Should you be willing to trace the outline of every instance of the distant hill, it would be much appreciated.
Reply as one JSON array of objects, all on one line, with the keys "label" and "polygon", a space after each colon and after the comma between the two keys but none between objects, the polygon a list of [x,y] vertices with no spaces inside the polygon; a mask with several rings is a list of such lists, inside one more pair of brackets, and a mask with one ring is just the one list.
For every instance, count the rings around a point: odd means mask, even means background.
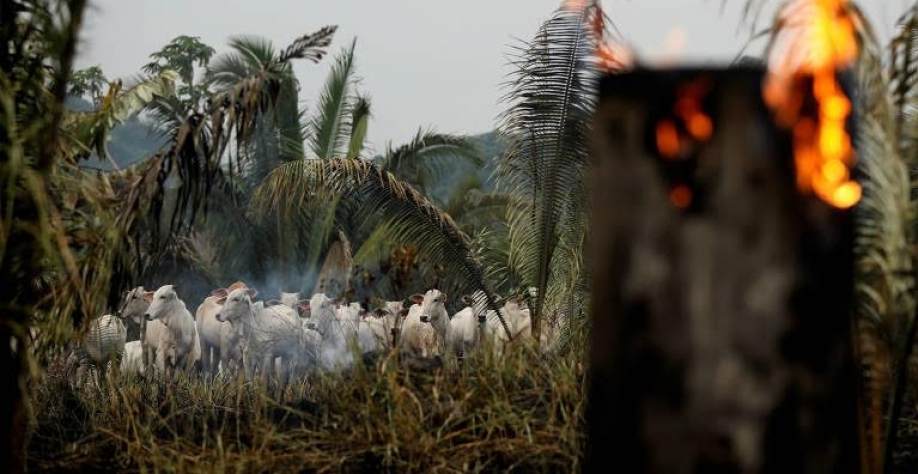
[{"label": "distant hill", "polygon": [[485,133],[471,136],[472,141],[481,152],[482,160],[485,164],[481,167],[476,167],[465,162],[458,163],[444,178],[441,182],[429,189],[432,196],[442,201],[446,200],[454,186],[471,174],[476,175],[482,184],[482,190],[486,192],[494,189],[493,175],[500,157],[506,150],[506,144],[495,131]]},{"label": "distant hill", "polygon": [[[136,163],[148,157],[164,146],[166,142],[165,138],[159,136],[153,128],[136,117],[132,117],[112,130],[112,135],[108,145],[108,151],[113,160],[122,168]],[[67,107],[76,111],[87,111],[93,108],[92,104],[84,99],[71,97],[67,101]],[[107,170],[113,169],[112,165],[107,160],[91,159],[84,163],[89,167]]]},{"label": "distant hill", "polygon": [[[475,175],[482,184],[482,190],[486,192],[494,189],[493,173],[496,168],[498,159],[506,151],[506,145],[498,136],[497,132],[494,131],[471,136],[472,141],[481,152],[484,166],[477,167],[461,161],[452,169],[447,172],[443,180],[430,188],[432,196],[442,201],[446,200],[456,186],[470,175]],[[153,128],[136,117],[134,117],[112,130],[112,137],[108,144],[108,150],[114,161],[122,168],[136,163],[150,156],[165,145],[166,139],[159,136]],[[84,99],[69,98],[66,105],[72,110],[79,111],[92,110],[92,104]],[[86,162],[85,166],[107,170],[114,169],[108,161],[92,159]]]}]

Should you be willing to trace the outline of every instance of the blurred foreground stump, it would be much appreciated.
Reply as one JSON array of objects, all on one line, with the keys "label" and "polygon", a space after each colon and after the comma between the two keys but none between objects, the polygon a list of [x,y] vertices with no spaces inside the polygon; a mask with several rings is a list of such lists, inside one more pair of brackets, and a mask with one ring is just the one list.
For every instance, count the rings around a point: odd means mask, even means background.
[{"label": "blurred foreground stump", "polygon": [[858,473],[856,386],[849,327],[853,301],[853,230],[851,210],[839,210],[797,191],[790,133],[775,127],[761,97],[762,69],[742,68],[726,70],[640,71],[602,78],[594,129],[594,146],[598,167],[594,180],[591,262],[593,269],[593,329],[588,420],[590,438],[585,465],[586,472],[671,473]]}]

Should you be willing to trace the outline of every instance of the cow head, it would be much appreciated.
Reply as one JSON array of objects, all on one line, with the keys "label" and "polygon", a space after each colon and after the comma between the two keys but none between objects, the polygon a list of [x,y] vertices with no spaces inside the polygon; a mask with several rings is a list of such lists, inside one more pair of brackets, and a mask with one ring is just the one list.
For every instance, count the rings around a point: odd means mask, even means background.
[{"label": "cow head", "polygon": [[422,297],[421,308],[421,313],[420,320],[425,323],[440,324],[444,322],[448,323],[449,317],[445,307],[447,299],[447,295],[438,290],[434,289],[429,291]]},{"label": "cow head", "polygon": [[152,299],[153,293],[146,291],[141,285],[126,292],[123,296],[122,303],[117,314],[123,319],[130,319],[135,323],[140,325],[149,306]]},{"label": "cow head", "polygon": [[224,296],[217,298],[216,303],[222,307],[215,316],[218,321],[223,322],[229,321],[231,322],[248,315],[252,314],[253,299],[258,293],[256,289],[245,287],[239,287],[230,291]]},{"label": "cow head", "polygon": [[171,308],[173,304],[178,298],[173,285],[163,285],[153,293],[145,292],[143,296],[144,300],[149,301],[150,304],[145,313],[145,318],[149,321],[160,319],[166,315]]}]

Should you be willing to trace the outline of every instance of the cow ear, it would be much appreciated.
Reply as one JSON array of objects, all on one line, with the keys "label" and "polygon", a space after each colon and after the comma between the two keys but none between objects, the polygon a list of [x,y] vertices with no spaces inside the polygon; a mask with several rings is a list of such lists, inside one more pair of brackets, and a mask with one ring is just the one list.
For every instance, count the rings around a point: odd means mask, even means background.
[{"label": "cow ear", "polygon": [[401,317],[407,316],[409,309],[405,308],[404,308],[399,311],[399,316],[403,316]]},{"label": "cow ear", "polygon": [[445,303],[448,301],[448,298],[446,293],[441,293],[441,300],[444,304]]},{"label": "cow ear", "polygon": [[227,295],[224,295],[220,297],[214,302],[219,305],[224,305],[226,301],[227,297]]},{"label": "cow ear", "polygon": [[419,304],[418,305],[422,304],[423,300],[423,295],[419,294],[415,294],[408,298],[415,304]]},{"label": "cow ear", "polygon": [[376,316],[379,317],[384,317],[386,314],[387,313],[385,309],[381,309],[381,308],[373,311]]},{"label": "cow ear", "polygon": [[228,295],[228,290],[224,288],[213,290],[210,295],[219,298],[224,298]]},{"label": "cow ear", "polygon": [[154,292],[143,292],[142,294],[142,298],[147,302],[152,302],[153,298]]},{"label": "cow ear", "polygon": [[252,288],[247,288],[246,287],[245,292],[250,298],[255,298],[255,297],[258,293],[258,291],[256,289]]}]

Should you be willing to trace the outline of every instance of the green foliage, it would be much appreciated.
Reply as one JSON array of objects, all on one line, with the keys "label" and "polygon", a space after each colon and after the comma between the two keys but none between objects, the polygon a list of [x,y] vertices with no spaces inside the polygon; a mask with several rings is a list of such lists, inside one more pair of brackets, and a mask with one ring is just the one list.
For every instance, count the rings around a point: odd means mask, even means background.
[{"label": "green foliage", "polygon": [[587,207],[584,177],[591,160],[588,148],[589,120],[596,101],[596,69],[588,65],[598,40],[592,30],[593,17],[604,14],[594,2],[579,8],[561,8],[540,29],[533,41],[520,47],[506,100],[507,109],[502,115],[500,130],[509,144],[508,152],[500,159],[497,171],[499,189],[512,196],[509,215],[509,265],[513,274],[521,276],[525,285],[535,287],[538,294],[532,314],[534,335],[538,337],[540,320],[544,313],[561,312],[571,313],[584,302],[587,274],[583,266],[582,246],[587,228]]},{"label": "green foliage", "polygon": [[[154,154],[166,145],[166,140],[158,134],[155,128],[150,124],[136,116],[131,116],[123,122],[112,127],[110,131],[110,139],[107,146],[111,160],[100,159],[94,152],[85,162],[86,168],[99,169],[109,171],[115,169],[114,165],[121,169],[138,163]],[[67,110],[78,112],[90,112],[94,107],[89,101],[70,96],[66,103]]]},{"label": "green foliage", "polygon": [[356,221],[368,220],[377,215],[383,218],[376,225],[385,223],[394,242],[408,242],[416,244],[427,258],[423,273],[439,276],[435,285],[448,294],[463,295],[481,289],[489,295],[490,303],[496,307],[480,264],[471,254],[469,237],[456,225],[452,218],[434,205],[408,183],[395,177],[392,173],[367,161],[359,159],[311,159],[285,164],[274,170],[256,191],[253,203],[257,215],[269,211],[276,212],[281,222],[295,221],[305,202],[328,200],[346,197],[359,197],[361,204],[354,209]]},{"label": "green foliage", "polygon": [[429,195],[428,186],[443,181],[444,176],[458,165],[465,165],[479,168],[483,163],[481,156],[475,148],[473,143],[467,138],[421,131],[420,129],[411,141],[394,149],[390,147],[378,161],[380,168],[391,173],[410,184],[423,194]]},{"label": "green foliage", "polygon": [[101,102],[105,86],[110,82],[105,77],[100,66],[95,65],[82,70],[74,71],[70,78],[69,85],[68,94],[75,97],[84,98],[88,96],[94,105],[98,107]]},{"label": "green foliage", "polygon": [[87,146],[78,156],[82,159],[88,157],[91,152],[101,159],[109,159],[107,144],[113,128],[134,116],[156,98],[174,94],[174,82],[176,75],[173,71],[165,70],[160,73],[137,81],[122,90],[122,83],[119,79],[111,83],[106,93],[94,110],[87,112],[74,112],[68,115],[66,126],[70,128],[76,141]]},{"label": "green foliage", "polygon": [[[349,119],[360,117],[353,113],[356,103],[354,92],[356,81],[354,74],[355,63],[354,52],[356,44],[356,38],[347,49],[343,50],[337,58],[330,72],[318,101],[316,114],[309,123],[310,137],[310,148],[313,156],[320,159],[339,158],[344,157],[349,150],[352,123]],[[362,101],[362,106],[366,107],[367,103]]]},{"label": "green foliage", "polygon": [[440,178],[428,184],[427,189],[428,196],[435,202],[446,203],[455,192],[456,184],[461,182],[469,176],[474,175],[481,183],[481,191],[488,193],[496,190],[496,183],[495,174],[500,157],[507,151],[507,143],[496,130],[468,137],[470,141],[480,158],[480,163],[462,160],[455,160],[445,166]]},{"label": "green foliage", "polygon": [[194,102],[201,94],[201,89],[195,87],[195,67],[201,68],[205,67],[215,53],[213,48],[201,42],[199,37],[181,35],[174,38],[160,50],[150,55],[151,62],[142,67],[145,73],[156,75],[168,70],[177,72],[184,84],[178,92],[181,96],[190,98]]}]

